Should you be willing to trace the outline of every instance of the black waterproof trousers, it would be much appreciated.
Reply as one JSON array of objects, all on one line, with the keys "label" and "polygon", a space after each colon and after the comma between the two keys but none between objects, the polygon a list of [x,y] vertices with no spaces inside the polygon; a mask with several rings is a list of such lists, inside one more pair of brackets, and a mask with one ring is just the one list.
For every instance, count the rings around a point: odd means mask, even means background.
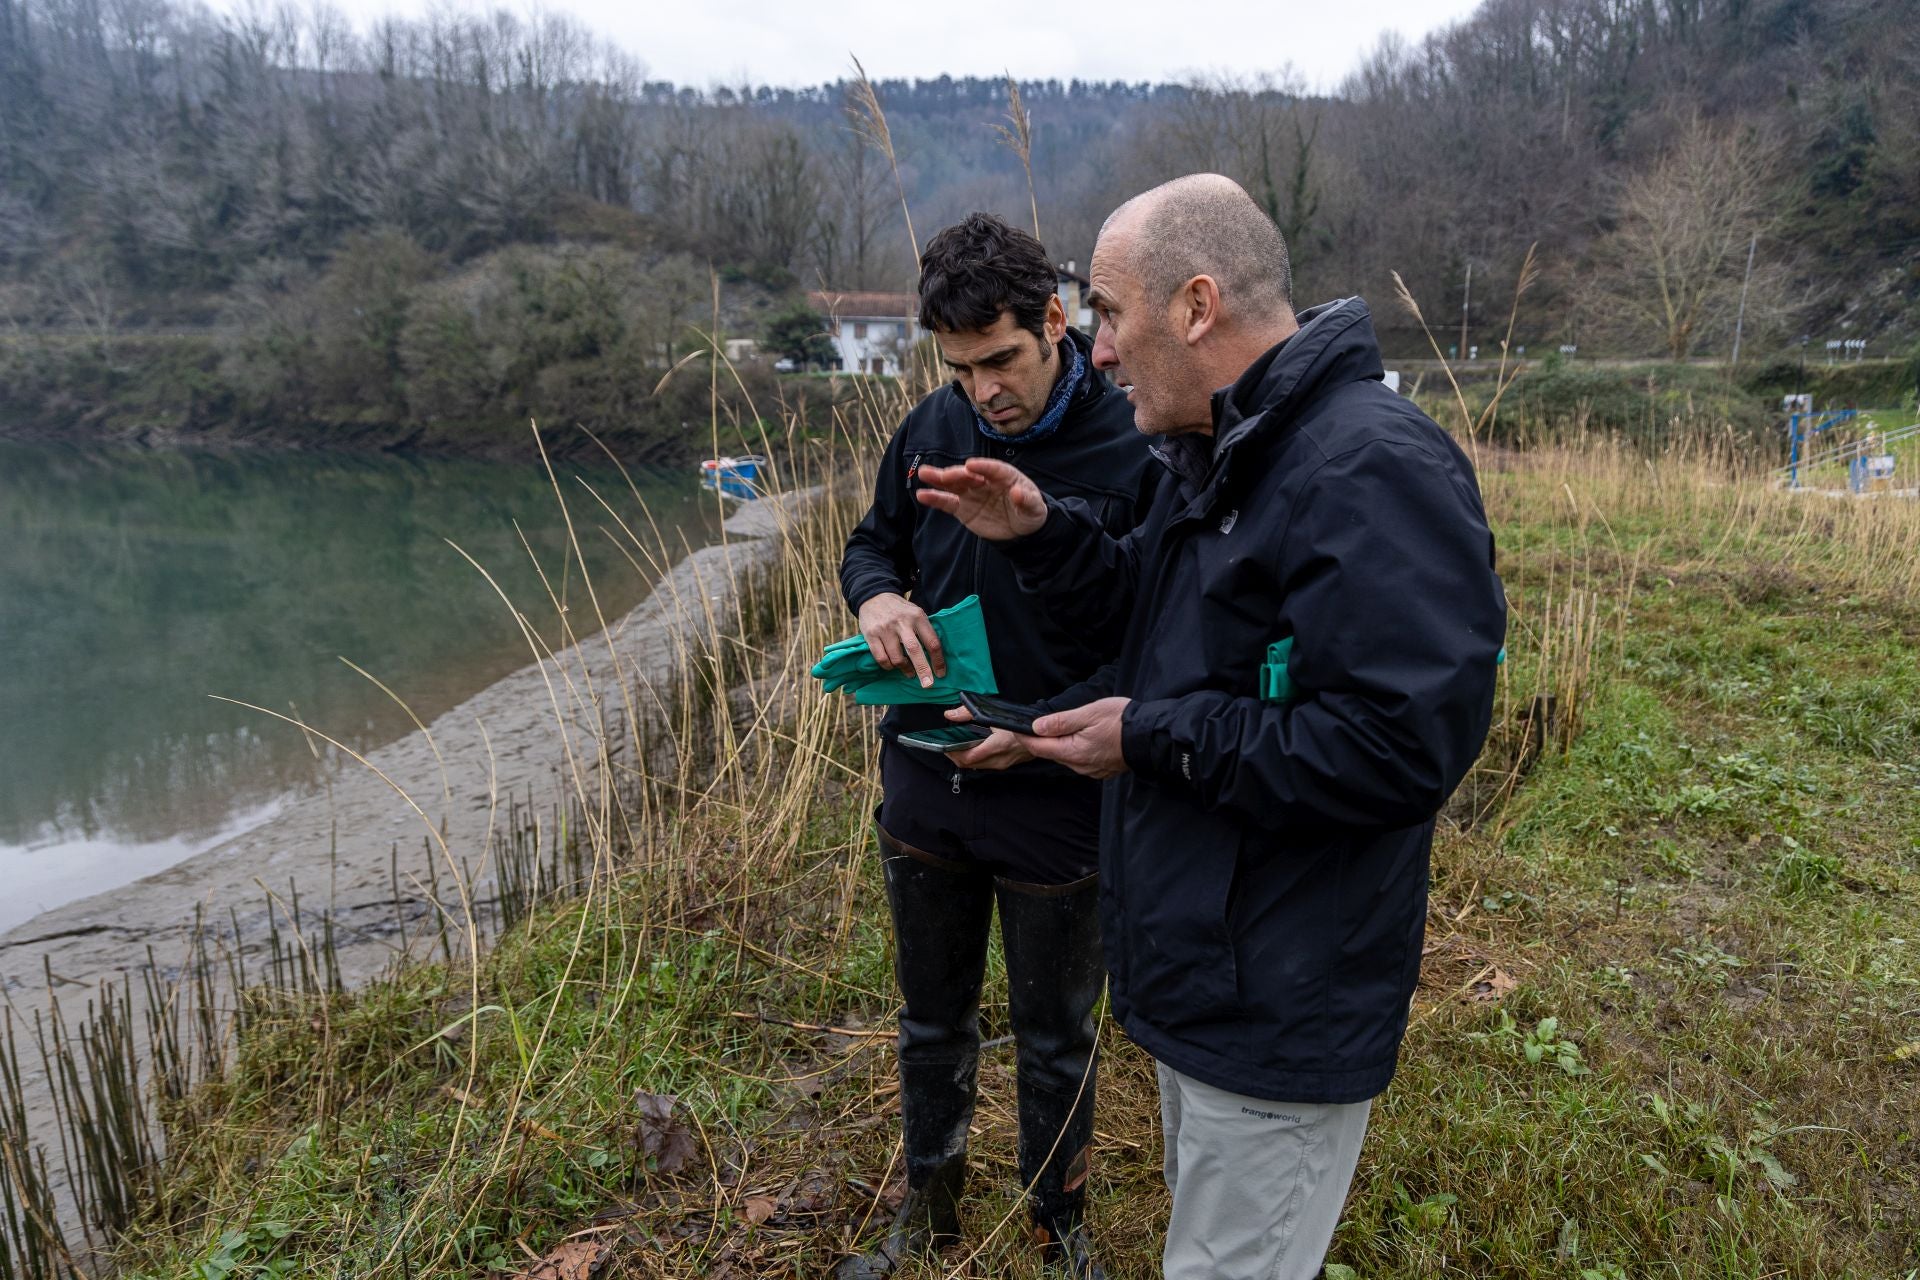
[{"label": "black waterproof trousers", "polygon": [[[1098,787],[1076,778],[1019,780],[931,771],[913,760],[885,763],[886,801],[881,808],[879,841],[894,929],[896,975],[904,1002],[899,1038],[904,1148],[910,1189],[940,1184],[964,1166],[980,1043],[979,1010],[992,914],[998,906],[1017,1065],[1018,1163],[1036,1226],[1057,1240],[1083,1219],[1096,1078],[1093,1009],[1106,977],[1100,949],[1096,876]],[[1018,878],[1036,871],[1070,873],[1060,880]],[[937,845],[926,848],[896,826]]]}]

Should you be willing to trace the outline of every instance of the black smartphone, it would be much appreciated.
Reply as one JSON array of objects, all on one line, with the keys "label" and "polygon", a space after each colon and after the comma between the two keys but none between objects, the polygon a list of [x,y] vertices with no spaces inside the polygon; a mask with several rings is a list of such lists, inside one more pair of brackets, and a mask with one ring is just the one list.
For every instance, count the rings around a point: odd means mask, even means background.
[{"label": "black smartphone", "polygon": [[904,747],[941,753],[963,750],[987,739],[992,734],[989,729],[973,724],[958,724],[927,729],[901,732],[895,740]]},{"label": "black smartphone", "polygon": [[975,723],[1026,735],[1032,735],[1035,718],[1044,713],[1037,708],[962,690],[959,695],[964,706],[972,713]]}]

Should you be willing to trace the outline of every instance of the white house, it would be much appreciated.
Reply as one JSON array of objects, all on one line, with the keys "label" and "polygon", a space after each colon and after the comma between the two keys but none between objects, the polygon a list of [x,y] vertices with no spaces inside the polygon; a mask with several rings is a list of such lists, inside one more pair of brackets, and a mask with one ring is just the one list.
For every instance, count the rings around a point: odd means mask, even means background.
[{"label": "white house", "polygon": [[[828,331],[835,345],[840,371],[899,376],[913,345],[926,334],[918,322],[919,298],[913,293],[814,291],[808,294],[809,304],[828,319]],[[1056,268],[1057,291],[1069,323],[1091,335],[1094,325],[1093,313],[1083,300],[1088,278],[1076,271],[1076,263],[1070,261]]]},{"label": "white house", "polygon": [[918,295],[905,293],[813,291],[808,296],[809,304],[828,318],[828,330],[838,354],[839,368],[843,371],[899,376],[913,346],[924,334],[918,323]]}]

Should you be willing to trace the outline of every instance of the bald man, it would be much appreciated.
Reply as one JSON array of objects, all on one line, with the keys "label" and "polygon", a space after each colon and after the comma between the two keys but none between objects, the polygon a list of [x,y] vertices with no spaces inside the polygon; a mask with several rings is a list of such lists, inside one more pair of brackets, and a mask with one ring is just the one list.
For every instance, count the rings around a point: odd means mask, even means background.
[{"label": "bald man", "polygon": [[1118,663],[1043,703],[1032,735],[996,734],[976,750],[984,761],[1040,757],[1106,779],[1099,866],[1113,1013],[1158,1063],[1172,1213],[1163,1262],[1168,1280],[1310,1280],[1322,1266],[1355,1168],[1371,1101],[1391,1080],[1419,967],[1435,816],[1477,756],[1488,728],[1506,607],[1473,468],[1446,432],[1387,387],[1366,304],[1354,297],[1294,313],[1286,244],[1256,204],[1228,178],[1196,174],[1137,196],[1110,216],[1093,254],[1089,300],[1100,319],[1093,360],[1122,384],[1165,472],[1145,523],[1117,539],[1077,500],[1049,495],[1004,461],[921,469],[920,502],[953,515],[1010,559],[1023,586],[1074,627],[1125,634]]}]

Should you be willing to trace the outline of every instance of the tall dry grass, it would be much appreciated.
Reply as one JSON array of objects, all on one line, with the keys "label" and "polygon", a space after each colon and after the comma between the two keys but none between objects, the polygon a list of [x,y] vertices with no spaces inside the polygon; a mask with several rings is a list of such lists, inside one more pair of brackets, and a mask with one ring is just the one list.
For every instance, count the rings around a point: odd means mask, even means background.
[{"label": "tall dry grass", "polygon": [[1681,550],[1702,570],[1722,569],[1750,561],[1763,547],[1767,558],[1817,574],[1845,590],[1910,598],[1920,583],[1920,502],[1898,495],[1859,495],[1786,489],[1778,483],[1772,465],[1725,432],[1707,428],[1652,453],[1609,435],[1502,452],[1483,468],[1482,484],[1490,507],[1515,520],[1539,519],[1543,492],[1563,494],[1571,512],[1618,545],[1617,527],[1658,535]]}]

